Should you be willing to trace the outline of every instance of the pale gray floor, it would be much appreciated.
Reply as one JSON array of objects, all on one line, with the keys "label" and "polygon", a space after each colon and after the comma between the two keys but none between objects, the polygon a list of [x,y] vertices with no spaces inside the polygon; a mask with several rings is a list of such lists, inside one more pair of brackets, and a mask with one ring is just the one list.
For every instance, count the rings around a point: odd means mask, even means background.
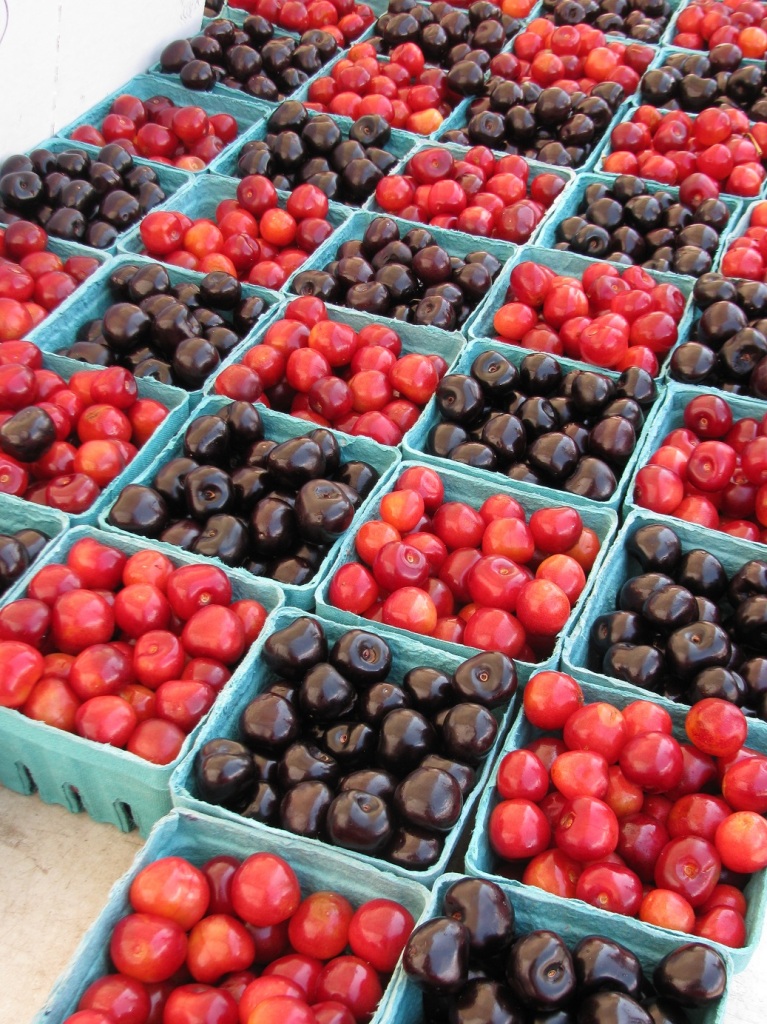
[{"label": "pale gray floor", "polygon": [[[83,814],[73,815],[62,808],[43,804],[37,797],[22,797],[0,787],[0,978],[0,1024],[27,1024],[41,1007],[52,984],[68,962],[82,935],[103,906],[111,885],[126,870],[142,841],[138,833],[123,834],[111,826],[96,824]],[[735,979],[728,1003],[727,1024],[764,1024],[767,991],[767,928],[759,949],[748,970]]]}]

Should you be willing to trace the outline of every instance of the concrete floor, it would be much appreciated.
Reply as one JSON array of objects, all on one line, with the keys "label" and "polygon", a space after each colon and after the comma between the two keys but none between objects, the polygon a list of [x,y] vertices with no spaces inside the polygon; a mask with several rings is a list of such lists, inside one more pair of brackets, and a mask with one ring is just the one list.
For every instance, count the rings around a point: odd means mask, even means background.
[{"label": "concrete floor", "polygon": [[[0,787],[0,994],[0,1024],[27,1024],[42,1006],[53,983],[69,961],[83,934],[105,904],[110,887],[127,869],[142,841],[138,833],[123,834],[113,827],[92,822],[85,814],[73,815],[60,807],[43,804],[37,797],[23,797]],[[764,1024],[767,999],[767,929],[750,967],[735,979],[727,1004],[726,1024]]]}]

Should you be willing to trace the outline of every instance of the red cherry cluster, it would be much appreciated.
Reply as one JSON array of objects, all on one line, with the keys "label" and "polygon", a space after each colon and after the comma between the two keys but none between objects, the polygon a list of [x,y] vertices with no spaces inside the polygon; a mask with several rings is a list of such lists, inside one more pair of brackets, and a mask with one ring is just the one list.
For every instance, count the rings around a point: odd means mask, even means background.
[{"label": "red cherry cluster", "polygon": [[268,326],[261,343],[245,352],[240,363],[229,365],[216,379],[213,390],[232,399],[248,401],[264,400],[263,389],[288,388],[283,410],[296,417],[358,436],[366,436],[386,445],[399,445],[405,432],[413,426],[447,370],[448,363],[439,354],[402,353],[402,341],[394,328],[372,323],[359,330],[332,320],[323,301],[315,297],[303,296],[289,302],[283,318]]},{"label": "red cherry cluster", "polygon": [[179,211],[153,211],[144,218],[139,229],[147,254],[168,263],[203,273],[222,271],[249,283],[279,290],[287,279],[332,232],[334,227],[326,220],[329,207],[328,197],[315,185],[303,184],[294,189],[284,204],[280,205],[276,189],[269,179],[260,175],[248,175],[237,184],[236,198],[224,200],[217,207],[214,220],[203,218],[193,220]]},{"label": "red cherry cluster", "polygon": [[610,140],[611,152],[603,160],[603,170],[609,173],[638,175],[680,188],[679,201],[695,210],[704,200],[718,197],[721,192],[748,197],[757,196],[767,175],[761,157],[767,148],[767,124],[751,124],[744,112],[734,108],[709,107],[694,117],[680,110],[664,112],[651,105],[642,105],[632,115],[631,119],[613,127]]},{"label": "red cherry cluster", "polygon": [[553,173],[543,173],[529,181],[530,166],[521,156],[496,157],[488,147],[479,146],[471,148],[464,159],[457,159],[444,147],[434,146],[422,150],[409,159],[403,174],[382,178],[376,189],[376,201],[383,210],[411,220],[438,227],[458,230],[476,236],[499,238],[521,244],[528,240],[548,209],[567,184],[565,179]]},{"label": "red cherry cluster", "polygon": [[168,764],[177,757],[185,738],[210,709],[237,662],[259,634],[268,613],[260,603],[251,599],[232,602],[232,585],[223,570],[209,564],[177,567],[164,555],[147,549],[131,556],[89,537],[75,542],[64,563],[47,564],[31,578],[25,596],[0,609],[0,657],[5,670],[0,683],[0,706],[14,708],[31,718],[94,741],[118,746],[156,764]]},{"label": "red cherry cluster", "polygon": [[748,875],[767,866],[767,801],[764,786],[767,775],[767,758],[745,747],[747,721],[741,710],[725,700],[710,697],[691,708],[685,718],[686,743],[672,736],[672,718],[661,705],[637,699],[621,710],[606,702],[586,703],[578,682],[563,672],[549,671],[532,676],[524,692],[524,716],[533,727],[546,732],[519,749],[506,754],[499,764],[496,785],[500,799],[489,816],[489,842],[494,853],[505,862],[503,872],[560,897],[580,899],[600,909],[631,916],[654,925],[693,934],[737,948],[745,945],[747,900],[741,889]]},{"label": "red cherry cluster", "polygon": [[372,43],[358,43],[350,49],[348,55],[334,65],[330,74],[317,79],[309,85],[307,106],[316,110],[346,116],[353,120],[367,114],[379,114],[393,127],[404,129],[418,135],[429,135],[437,130],[462,97],[448,89],[446,71],[440,68],[426,66],[423,51],[414,43],[404,43],[392,49],[389,60],[380,59]]},{"label": "red cherry cluster", "polygon": [[110,936],[109,954],[117,972],[97,978],[82,995],[77,1009],[63,1024],[106,1024],[161,1020],[166,1024],[188,1024],[193,1021],[232,1024],[361,1024],[371,1019],[415,923],[407,908],[391,899],[373,898],[355,909],[344,896],[334,891],[315,891],[302,898],[299,880],[290,864],[278,855],[260,852],[241,860],[229,855],[214,856],[199,868],[180,856],[167,856],[152,862],[136,874],[129,889],[130,912],[117,923]]},{"label": "red cherry cluster", "polygon": [[0,347],[0,491],[77,515],[89,509],[105,487],[119,475],[168,414],[168,409],[155,399],[139,399],[136,380],[128,370],[112,366],[95,372],[83,371],[74,373],[67,384],[58,374],[42,368],[42,354],[29,342],[8,342]]},{"label": "red cherry cluster", "polygon": [[49,237],[43,228],[31,222],[18,220],[0,229],[0,342],[21,339],[35,327],[99,267],[99,261],[92,256],[72,256],[64,260],[52,252],[46,251]]},{"label": "red cherry cluster", "polygon": [[749,225],[744,234],[732,240],[722,260],[721,271],[727,278],[738,278],[756,281],[767,281],[767,202],[760,202],[752,208]]},{"label": "red cherry cluster", "polygon": [[763,59],[767,50],[767,5],[759,0],[731,0],[724,2],[717,0],[696,0],[681,11],[676,23],[676,33],[673,39],[673,45],[690,49],[709,50],[721,44],[735,44],[746,58]]},{"label": "red cherry cluster", "polygon": [[375,22],[375,14],[368,5],[351,0],[287,0],[232,0],[229,6],[236,9],[243,9],[250,14],[259,15],[271,23],[293,32],[302,33],[310,29],[321,29],[334,35],[340,47],[345,46],[358,37]]},{"label": "red cherry cluster", "polygon": [[657,283],[646,271],[633,265],[622,272],[614,263],[591,263],[580,276],[558,275],[549,267],[527,260],[512,269],[505,303],[495,314],[493,324],[500,341],[585,361],[593,365],[622,371],[632,366],[638,366],[657,376],[661,358],[674,346],[686,299],[675,285]]},{"label": "red cherry cluster", "polygon": [[642,507],[759,543],[767,543],[767,414],[760,420],[745,418],[735,421],[730,407],[723,397],[707,394],[694,397],[684,409],[684,426],[673,430],[664,437],[662,444],[635,477],[634,501]]},{"label": "red cherry cluster", "polygon": [[335,607],[391,626],[484,650],[497,650],[513,658],[536,662],[549,654],[582,590],[600,547],[598,538],[573,508],[553,507],[536,510],[527,521],[523,507],[510,495],[496,494],[486,500],[479,510],[461,501],[444,502],[444,484],[436,470],[412,466],[401,474],[392,491],[381,498],[378,518],[362,524],[354,541],[359,561],[341,566],[330,579],[329,600]]},{"label": "red cherry cluster", "polygon": [[208,115],[204,109],[193,105],[178,107],[167,96],[157,95],[145,100],[127,93],[117,96],[99,127],[89,124],[81,125],[73,131],[70,137],[77,141],[100,147],[115,141],[132,154],[194,172],[204,169],[238,134],[237,120],[231,115],[224,113]]},{"label": "red cherry cluster", "polygon": [[516,67],[509,60],[504,78],[520,81],[531,80],[543,87],[560,87],[571,93],[578,91],[588,94],[598,83],[613,82],[622,87],[626,95],[633,94],[639,85],[640,78],[653,59],[655,52],[651,46],[608,40],[603,32],[587,24],[557,26],[544,18],[536,18],[513,40],[512,53],[516,60]]}]

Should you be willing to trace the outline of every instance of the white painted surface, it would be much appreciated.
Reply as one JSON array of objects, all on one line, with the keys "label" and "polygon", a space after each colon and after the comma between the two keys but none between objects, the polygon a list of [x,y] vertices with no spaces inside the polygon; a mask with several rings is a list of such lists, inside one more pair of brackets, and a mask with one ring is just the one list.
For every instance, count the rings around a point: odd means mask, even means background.
[{"label": "white painted surface", "polygon": [[[81,937],[103,907],[111,885],[127,869],[142,840],[135,832],[125,836],[112,826],[96,824],[83,814],[72,815],[62,808],[44,804],[36,797],[23,797],[0,787],[0,933],[3,949],[0,958],[0,1024],[26,1024],[42,1006],[50,988],[71,957]],[[764,1024],[767,998],[767,932],[749,968],[735,979],[728,1003],[726,1024]]]},{"label": "white painted surface", "polygon": [[0,157],[31,148],[155,62],[168,41],[194,33],[201,23],[204,0],[0,0]]}]

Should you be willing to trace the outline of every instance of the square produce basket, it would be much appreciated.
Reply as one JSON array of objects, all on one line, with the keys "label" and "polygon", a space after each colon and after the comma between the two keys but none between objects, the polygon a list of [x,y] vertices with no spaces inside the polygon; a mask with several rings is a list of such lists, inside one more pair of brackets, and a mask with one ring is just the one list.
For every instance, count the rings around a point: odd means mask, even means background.
[{"label": "square produce basket", "polygon": [[[185,186],[156,209],[181,212],[193,220],[202,218],[215,220],[216,209],[222,201],[235,199],[239,180],[213,175],[203,175],[189,181]],[[335,230],[315,251],[299,269],[305,269],[311,259],[329,242],[338,236],[338,229],[349,218],[349,210],[336,203],[330,203],[327,219]],[[140,233],[140,226],[135,226],[121,238],[118,244],[118,252],[147,256]],[[285,208],[289,194],[278,191],[278,204],[281,209]],[[279,291],[286,291],[296,271],[286,281]]]},{"label": "square produce basket", "polygon": [[[398,466],[401,457],[398,450],[380,445],[372,440],[334,432],[340,446],[342,462],[365,461],[378,471],[380,478],[374,489],[357,510],[347,533],[352,538],[364,518],[367,510],[381,486],[387,486],[392,471]],[[300,608],[312,608],[316,590],[333,565],[343,541],[341,537],[332,547],[323,564],[310,582],[301,585],[289,584],[275,584],[240,569],[244,577],[259,583],[263,582],[279,587],[289,605]],[[150,486],[156,473],[167,461],[182,454],[184,433],[190,421],[160,450],[155,448],[149,456],[136,465],[130,483]],[[280,442],[309,433],[314,425],[260,406],[265,437]],[[211,414],[230,404],[230,400],[217,396],[210,396],[194,411],[194,417]],[[108,520],[109,508],[104,507],[98,525],[112,536],[135,537],[111,525]],[[153,540],[150,545],[170,556],[180,553],[181,549],[171,544]],[[229,573],[230,568],[215,558],[194,554],[193,560],[214,563]],[[112,492],[111,499],[117,498],[117,492]]]},{"label": "square produce basket", "polygon": [[[114,100],[127,93],[143,101],[160,94],[168,97],[176,107],[195,106],[202,108],[209,116],[215,114],[229,114],[237,120],[238,137],[226,146],[219,156],[223,156],[232,146],[236,147],[241,141],[243,135],[267,112],[268,108],[259,104],[254,98],[248,103],[236,97],[221,97],[212,93],[192,92],[175,81],[166,81],[161,88],[156,77],[144,74],[136,76],[57,132],[58,137],[71,141],[72,132],[85,125],[91,125],[100,130],[103,120],[110,112]],[[200,171],[185,171],[185,176],[205,173],[210,169],[209,165]],[[154,164],[151,158],[147,158],[147,163]]]},{"label": "square produce basket", "polygon": [[[146,837],[152,825],[171,808],[169,780],[175,766],[191,748],[200,725],[187,736],[178,758],[168,765],[157,765],[119,748],[94,742],[29,718],[14,709],[0,708],[0,783],[24,796],[36,792],[45,803],[60,804],[73,813],[83,810],[96,821],[107,822],[126,832],[135,827]],[[148,547],[156,551],[158,546],[141,539],[82,527],[67,531],[35,564],[35,571],[46,565],[63,561],[78,539],[92,538],[123,551],[129,556]],[[234,599],[254,599],[262,603],[270,615],[282,606],[284,599],[276,584],[256,579],[236,570],[228,570]],[[260,647],[255,642],[246,653],[221,692],[225,694],[253,672]],[[178,566],[196,564],[199,560],[178,549],[163,552]],[[14,599],[24,596],[27,586],[20,586],[12,595]],[[270,620],[268,616],[263,632],[270,632]]]},{"label": "square produce basket", "polygon": [[0,534],[11,535],[21,530],[30,529],[39,531],[49,538],[39,555],[28,567],[23,574],[11,583],[0,595],[0,601],[4,604],[14,599],[24,592],[29,576],[34,573],[43,562],[50,548],[69,529],[69,517],[58,510],[26,501],[0,491]]},{"label": "square produce basket", "polygon": [[[108,952],[111,933],[117,922],[130,913],[129,890],[136,875],[149,864],[166,857],[183,857],[199,867],[215,856],[226,855],[244,859],[254,853],[267,852],[284,858],[297,873],[303,896],[316,891],[337,890],[356,907],[375,896],[403,903],[417,923],[423,916],[430,894],[423,886],[390,875],[363,864],[351,862],[341,854],[328,850],[320,852],[297,837],[284,837],[252,832],[220,820],[213,820],[189,811],[174,810],[156,824],[146,844],[137,854],[130,868],[112,888],[105,907],[85,935],[66,970],[57,981],[44,1007],[34,1019],[33,1024],[61,1024],[74,1011],[83,992],[93,981],[112,970]],[[386,993],[370,1024],[382,1024]]]},{"label": "square produce basket", "polygon": [[[496,337],[494,326],[494,315],[505,304],[511,273],[515,266],[524,262],[532,262],[549,268],[559,275],[581,278],[585,270],[596,263],[604,263],[604,260],[597,260],[574,253],[535,246],[524,248],[502,269],[485,298],[468,322],[468,335],[470,340]],[[692,294],[694,283],[691,278],[674,274],[648,271],[649,276],[661,284],[675,285],[684,295],[686,302],[677,330],[678,339],[687,337],[692,316]],[[573,360],[572,366],[583,369],[602,369],[585,361]]]},{"label": "square produce basket", "polygon": [[[530,892],[538,895],[547,911],[544,919],[550,921],[565,920],[576,909],[590,922],[589,927],[593,933],[605,933],[631,946],[633,941],[645,943],[649,948],[658,948],[659,943],[673,940],[675,946],[691,940],[692,936],[591,906],[583,901],[555,896],[516,880],[506,882],[496,869],[496,858],[488,840],[490,815],[499,801],[495,788],[499,765],[506,753],[523,748],[535,738],[545,734],[533,726],[521,711],[515,720],[480,801],[465,864],[468,874],[494,880],[507,887],[509,893]],[[737,973],[745,968],[758,947],[767,907],[767,868],[753,874],[744,891],[749,902],[746,916],[747,944],[738,949],[722,945],[710,939],[700,939],[730,958]],[[581,685],[586,703],[607,702],[620,709],[643,697],[642,692],[586,682],[577,671],[575,677]],[[673,734],[678,740],[686,742],[684,723],[687,709],[667,702],[661,702],[673,719]],[[762,754],[767,753],[767,744],[764,739],[758,740],[749,729],[748,744]],[[619,926],[624,939],[615,931]]]},{"label": "square produce basket", "polygon": [[[583,592],[578,599],[564,628],[559,636],[549,657],[538,663],[516,662],[521,681],[525,682],[537,671],[558,666],[563,642],[577,620],[592,586],[600,574],[602,564],[617,528],[618,518],[613,510],[568,494],[566,501],[557,502],[548,490],[540,489],[521,490],[516,483],[507,479],[477,475],[464,467],[444,468],[440,464],[438,471],[445,488],[445,502],[465,501],[476,508],[489,497],[499,493],[511,495],[521,504],[527,516],[537,509],[566,505],[575,508],[580,514],[584,525],[594,530],[601,541],[600,551],[590,572]],[[351,534],[342,542],[335,562],[322,580],[316,595],[318,613],[332,621],[351,627],[370,628],[369,620],[337,608],[330,603],[329,587],[333,572],[346,563],[359,561],[355,549],[355,536]],[[436,649],[465,659],[476,653],[478,649],[455,643],[423,637],[395,627],[374,625],[377,631],[423,640]],[[380,498],[392,489],[394,472],[370,496],[356,529],[366,521],[378,518]],[[397,473],[416,467],[419,463],[407,461],[397,467]],[[432,461],[430,468],[437,468]]]},{"label": "square produce basket", "polygon": [[[436,400],[432,397],[416,423],[404,436],[402,444],[403,456],[409,460],[423,460],[434,463],[440,467],[452,468],[461,464],[448,459],[439,457],[427,451],[429,433],[435,426],[443,421],[438,410]],[[450,368],[449,373],[469,374],[473,363],[479,355],[489,351],[498,352],[518,368],[527,356],[534,354],[531,350],[494,341],[488,338],[469,342],[457,362]],[[618,484],[614,494],[606,501],[597,503],[601,507],[611,508],[618,512],[624,497],[627,484],[632,474],[636,455],[644,429],[637,439],[635,449],[621,473],[616,473]],[[562,489],[529,483],[524,481],[514,481],[522,493],[538,494],[549,493],[552,499],[569,502],[572,496]],[[503,469],[496,471],[474,468],[471,472],[489,483],[504,479]],[[557,355],[556,359],[564,373],[583,370],[585,365]],[[591,371],[601,373],[615,381],[621,375],[616,372],[589,367]]]},{"label": "square produce basket", "polygon": [[[80,289],[56,310],[56,316],[44,321],[29,334],[30,340],[45,353],[51,353],[59,362],[61,368],[57,371],[71,373],[91,366],[62,354],[78,339],[79,332],[90,321],[101,318],[109,307],[120,300],[110,289],[109,280],[114,271],[125,266],[143,267],[160,264],[144,255],[121,254],[112,258],[91,276]],[[266,307],[256,326],[257,330],[271,322],[280,298],[276,292],[242,282],[241,286],[243,298],[254,296],[263,299]],[[168,393],[188,401],[191,409],[199,402],[203,393],[202,389],[188,391],[178,386],[165,384],[150,378],[138,378],[139,386],[150,385],[155,389],[154,397]],[[206,275],[167,264],[161,264],[167,272],[173,286],[188,283],[199,284]],[[245,336],[229,356],[239,351],[250,336]],[[221,316],[231,323],[231,313],[220,309]]]},{"label": "square produce basket", "polygon": [[[424,228],[433,236],[435,244],[441,246],[451,256],[463,257],[472,252],[485,251],[496,257],[502,265],[489,294],[493,294],[498,281],[504,277],[510,261],[518,256],[520,248],[512,243],[494,239],[476,238],[462,233],[415,223],[385,214],[368,211],[358,211],[337,231],[322,243],[310,257],[286,283],[285,289],[295,293],[295,276],[305,270],[322,270],[335,259],[338,248],[345,241],[362,239],[369,225],[377,218],[384,217],[392,220],[397,225],[401,237],[415,228]],[[470,327],[487,301],[487,296],[479,303],[462,327],[454,329],[471,338]]]},{"label": "square produce basket", "polygon": [[[647,977],[651,978],[654,969],[663,957],[677,949],[689,938],[659,929],[656,934],[650,935],[625,927],[626,919],[616,914],[605,920],[595,920],[593,911],[581,902],[563,906],[561,900],[554,906],[551,897],[534,887],[520,887],[500,878],[494,879],[507,896],[514,910],[515,935],[520,936],[537,929],[550,929],[559,934],[571,949],[583,938],[597,934],[604,935],[628,948],[637,956]],[[423,1003],[428,997],[408,977],[401,964],[397,970],[387,1005],[385,1024],[424,1024]],[[424,920],[431,920],[443,915],[443,899],[449,887],[467,876],[449,873],[440,878],[431,893]],[[685,1011],[694,1024],[725,1024],[727,995],[727,990],[718,1003],[705,1009]],[[723,954],[730,979],[733,970],[732,963],[727,954]]]},{"label": "square produce basket", "polygon": [[[236,812],[207,802],[198,795],[195,776],[196,755],[206,742],[215,738],[239,739],[239,723],[241,714],[253,698],[279,677],[259,658],[254,677],[248,678],[248,683],[228,692],[227,699],[215,708],[197,737],[193,748],[178,767],[171,780],[171,793],[174,805],[235,824],[242,829],[252,830],[257,834],[264,832],[288,840],[293,834],[276,826],[268,826],[245,818]],[[445,870],[473,813],[486,783],[498,750],[518,709],[518,701],[515,695],[507,704],[492,711],[500,729],[492,749],[478,767],[475,786],[464,802],[460,818],[447,835],[441,856],[433,866],[423,870],[407,869],[380,858],[353,851],[316,839],[304,838],[304,842],[320,852],[327,850],[337,851],[358,863],[374,866],[393,875],[420,882],[430,887]],[[427,637],[414,639],[370,625],[372,631],[386,641],[392,652],[392,669],[386,681],[400,684],[409,670],[421,666],[437,667],[448,673],[453,672],[464,659],[435,648]],[[322,627],[330,647],[348,631],[348,627],[316,616],[311,616]],[[284,607],[272,619],[270,633],[284,628],[303,615],[296,608]]]}]

